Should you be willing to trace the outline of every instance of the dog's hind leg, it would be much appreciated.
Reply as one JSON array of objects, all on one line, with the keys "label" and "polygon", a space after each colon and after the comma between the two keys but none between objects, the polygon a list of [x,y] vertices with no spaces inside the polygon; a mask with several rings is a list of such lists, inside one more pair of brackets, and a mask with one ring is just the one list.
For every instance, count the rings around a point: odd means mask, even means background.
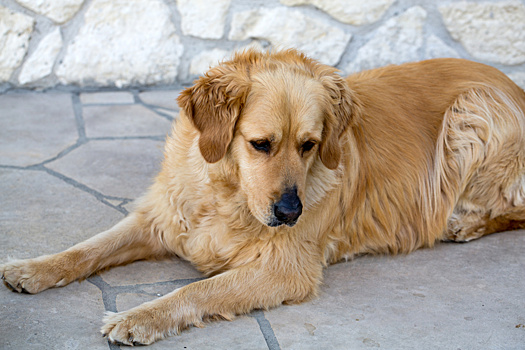
[{"label": "dog's hind leg", "polygon": [[446,240],[458,242],[467,242],[492,233],[520,229],[525,229],[525,207],[522,207],[495,217],[491,217],[489,213],[480,213],[470,212],[463,215],[455,213],[449,220],[447,230]]},{"label": "dog's hind leg", "polygon": [[156,256],[164,255],[166,252],[159,241],[151,231],[148,225],[144,224],[141,214],[133,213],[124,219],[112,228],[72,247],[60,253],[38,257],[33,259],[11,261],[0,266],[0,275],[7,287],[15,291],[34,294],[52,287],[63,286],[75,280],[85,278],[99,270],[107,267]]},{"label": "dog's hind leg", "polygon": [[448,181],[459,188],[454,209],[448,220],[447,227],[444,239],[461,242],[469,241],[494,232],[525,228],[525,115],[515,102],[502,92],[486,86],[471,90],[460,96],[445,115],[446,131],[445,145],[448,164]]},{"label": "dog's hind leg", "polygon": [[[479,178],[473,179],[474,184],[469,185],[469,189],[462,195],[448,221],[447,234],[446,239],[458,242],[465,242],[473,240],[492,233],[525,228],[525,175],[522,175],[515,183],[506,186],[505,183],[486,182],[485,186],[490,187],[491,191],[487,190],[481,191],[476,191],[476,186],[480,186]],[[513,174],[507,172],[508,168],[502,167],[498,169],[511,179]],[[479,177],[488,179],[489,178],[480,173]],[[493,197],[489,196],[490,193],[493,193]]]}]

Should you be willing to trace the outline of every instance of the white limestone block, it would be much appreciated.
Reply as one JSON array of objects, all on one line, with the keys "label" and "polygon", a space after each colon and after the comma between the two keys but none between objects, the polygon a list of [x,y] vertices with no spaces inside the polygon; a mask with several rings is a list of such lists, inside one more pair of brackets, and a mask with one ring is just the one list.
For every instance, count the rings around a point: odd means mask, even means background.
[{"label": "white limestone block", "polygon": [[210,68],[215,66],[221,61],[228,57],[231,53],[230,51],[219,49],[214,49],[212,50],[204,51],[199,54],[192,59],[190,67],[190,73],[196,75],[200,75],[207,71]]},{"label": "white limestone block", "polygon": [[181,25],[183,34],[208,39],[220,39],[224,33],[225,20],[228,9],[230,5],[230,0],[216,0],[212,1],[206,0],[177,0],[177,6],[181,16]]},{"label": "white limestone block", "polygon": [[22,69],[18,78],[19,83],[23,85],[45,77],[51,74],[54,63],[63,45],[62,39],[59,28],[55,28],[52,32],[47,35],[41,40],[36,49],[26,61]]},{"label": "white limestone block", "polygon": [[279,0],[282,4],[290,6],[303,5],[312,5],[322,10],[341,22],[354,25],[361,25],[373,23],[379,20],[395,1],[396,0],[370,0],[366,1],[358,0]]},{"label": "white limestone block", "polygon": [[46,16],[59,24],[69,21],[78,11],[84,2],[84,0],[16,0],[20,5],[37,13]]},{"label": "white limestone block", "polygon": [[352,35],[338,28],[320,20],[304,15],[301,11],[284,7],[262,8],[235,13],[233,18],[229,35],[230,40],[262,39],[267,40],[275,47],[282,48],[296,48],[310,56],[326,64],[335,65],[340,59]]},{"label": "white limestone block", "polygon": [[191,62],[190,69],[190,73],[194,75],[201,75],[207,71],[211,68],[218,65],[222,61],[228,59],[232,56],[235,51],[242,51],[246,49],[251,48],[261,51],[264,49],[260,42],[254,41],[249,44],[232,51],[217,49],[207,50],[202,52],[193,58]]},{"label": "white limestone block", "polygon": [[471,55],[477,59],[510,65],[524,63],[525,59],[525,5],[518,1],[505,1],[501,2],[463,2],[446,4],[438,7],[444,22],[452,37],[460,42]]},{"label": "white limestone block", "polygon": [[65,57],[55,73],[62,84],[92,85],[121,87],[135,85],[168,84],[175,80],[183,49],[173,23],[170,18],[170,10],[162,0],[137,1],[117,0],[93,0],[86,12],[83,25],[67,49]]},{"label": "white limestone block", "polygon": [[34,18],[20,13],[14,12],[4,7],[0,6],[0,83],[8,80],[13,72],[21,63],[27,51],[30,37],[33,30],[34,22]]},{"label": "white limestone block", "polygon": [[418,5],[409,9],[399,16],[391,18],[375,31],[371,39],[358,50],[356,57],[347,67],[346,72],[351,73],[371,69],[391,64],[398,64],[406,62],[418,60],[420,56],[418,52],[422,46],[424,34],[423,31],[424,24],[427,14],[425,10]]}]

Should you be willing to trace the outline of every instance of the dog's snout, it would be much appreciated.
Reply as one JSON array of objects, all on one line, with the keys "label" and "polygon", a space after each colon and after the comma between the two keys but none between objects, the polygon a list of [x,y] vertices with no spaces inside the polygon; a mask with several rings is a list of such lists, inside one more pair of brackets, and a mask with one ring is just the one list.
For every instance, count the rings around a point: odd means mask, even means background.
[{"label": "dog's snout", "polygon": [[273,208],[274,219],[270,225],[271,226],[278,226],[284,224],[291,226],[295,225],[299,217],[302,213],[302,204],[300,199],[298,196],[296,186],[284,192],[282,196],[278,202],[274,203]]}]

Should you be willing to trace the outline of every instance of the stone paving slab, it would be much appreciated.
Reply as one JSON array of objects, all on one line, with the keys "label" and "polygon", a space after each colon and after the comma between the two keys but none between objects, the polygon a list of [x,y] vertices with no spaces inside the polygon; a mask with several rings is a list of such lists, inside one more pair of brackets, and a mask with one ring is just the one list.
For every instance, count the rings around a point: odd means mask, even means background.
[{"label": "stone paving slab", "polygon": [[158,140],[142,139],[118,139],[114,140],[100,140],[92,141],[83,146],[74,150],[62,158],[48,164],[49,168],[76,180],[101,193],[114,197],[134,199],[143,194],[152,182],[153,176],[159,171],[162,158],[163,142]]},{"label": "stone paving slab", "polygon": [[178,89],[176,90],[170,90],[148,91],[143,92],[139,93],[137,99],[147,106],[151,108],[159,114],[171,119],[176,119],[178,115],[179,111],[179,107],[176,100],[178,96],[182,89]]},{"label": "stone paving slab", "polygon": [[118,91],[116,92],[104,92],[82,93],[80,95],[80,100],[84,105],[97,104],[108,104],[112,105],[117,104],[133,104],[135,101],[133,94],[131,92],[123,91]]},{"label": "stone paving slab", "polygon": [[176,100],[179,94],[182,89],[175,90],[170,90],[148,91],[142,92],[138,94],[139,99],[144,103],[150,105],[154,107],[160,107],[169,110],[178,111],[179,109]]},{"label": "stone paving slab", "polygon": [[48,290],[36,295],[19,294],[11,292],[2,286],[0,293],[0,349],[22,349],[27,350],[58,349],[108,349],[107,343],[103,341],[99,331],[101,324],[100,319],[104,312],[104,306],[100,290],[89,282],[73,283],[65,288],[54,289]]},{"label": "stone paving slab", "polygon": [[49,94],[40,94],[18,93],[14,94],[0,95],[0,165],[26,166],[36,164],[57,155],[61,151],[74,144],[78,137],[70,94],[53,93]]},{"label": "stone paving slab", "polygon": [[18,258],[29,258],[44,254],[57,253],[106,229],[113,225],[123,218],[123,214],[103,204],[92,195],[81,190],[64,181],[53,176],[44,171],[4,169],[0,168],[0,245],[2,249],[0,260],[4,260],[6,256],[12,256]]},{"label": "stone paving slab", "polygon": [[406,256],[374,256],[360,257],[349,263],[342,263],[331,266],[325,271],[325,281],[319,298],[305,304],[277,308],[266,314],[282,349],[319,349],[318,344],[330,344],[331,349],[364,349],[372,347],[391,349],[523,349],[525,338],[525,305],[523,297],[525,290],[525,257],[522,253],[525,242],[525,231],[515,231],[496,234],[467,244],[439,244],[433,249],[420,250]]},{"label": "stone paving slab", "polygon": [[133,105],[113,106],[97,106],[85,107],[83,110],[83,115],[86,131],[87,138],[116,137],[149,136],[159,136],[163,138],[170,131],[171,122],[160,116],[156,113],[141,105]]},{"label": "stone paving slab", "polygon": [[[304,304],[279,307],[268,311],[256,311],[229,322],[212,322],[203,329],[192,328],[182,334],[154,344],[151,349],[360,349],[377,348],[400,349],[522,349],[525,342],[525,254],[525,231],[496,234],[467,244],[439,244],[433,249],[421,250],[407,256],[368,256],[327,267],[320,297]],[[147,189],[160,166],[164,136],[169,130],[169,121],[176,118],[175,91],[120,91],[91,93],[11,93],[0,97],[0,262],[9,256],[24,258],[60,251],[112,226],[127,214],[136,198]],[[108,344],[98,333],[104,311],[122,311],[204,277],[188,263],[176,259],[138,262],[112,269],[85,281],[32,296],[14,293],[0,287],[0,349],[118,349],[122,346]],[[53,126],[44,125],[46,120],[53,120]]]}]

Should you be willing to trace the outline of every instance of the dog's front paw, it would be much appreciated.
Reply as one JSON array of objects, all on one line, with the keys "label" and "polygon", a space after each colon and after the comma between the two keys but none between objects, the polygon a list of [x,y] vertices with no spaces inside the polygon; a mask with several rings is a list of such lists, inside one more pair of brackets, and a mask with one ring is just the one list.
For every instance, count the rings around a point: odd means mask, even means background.
[{"label": "dog's front paw", "polygon": [[12,290],[21,293],[35,294],[51,287],[55,286],[59,286],[63,284],[62,279],[57,275],[57,271],[50,269],[44,258],[36,258],[38,259],[16,260],[0,265],[0,276],[7,287]]},{"label": "dog's front paw", "polygon": [[127,345],[147,345],[171,335],[172,332],[169,332],[169,321],[164,319],[167,316],[150,309],[138,307],[124,312],[116,313],[108,312],[102,321],[106,324],[100,329],[103,336],[108,338],[109,342]]}]

